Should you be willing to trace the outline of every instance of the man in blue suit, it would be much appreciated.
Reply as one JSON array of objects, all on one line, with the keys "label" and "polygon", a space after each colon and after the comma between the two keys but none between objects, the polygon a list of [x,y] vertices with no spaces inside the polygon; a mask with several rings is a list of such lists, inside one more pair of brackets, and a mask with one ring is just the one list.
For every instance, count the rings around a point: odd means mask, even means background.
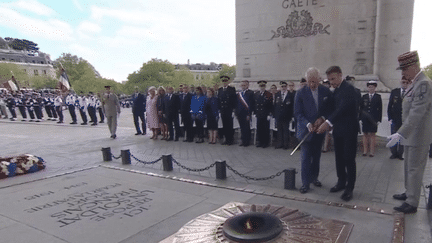
[{"label": "man in blue suit", "polygon": [[[145,95],[140,92],[138,87],[135,87],[135,92],[132,96],[132,100],[133,102],[132,107],[132,111],[134,120],[134,124],[137,132],[135,135],[141,135],[141,134],[145,135],[146,133],[145,111],[146,103],[146,99]],[[141,120],[141,124],[142,130],[142,132],[140,128],[139,119]]]},{"label": "man in blue suit", "polygon": [[321,182],[318,180],[322,143],[325,135],[315,133],[318,123],[315,123],[319,117],[328,115],[331,108],[331,99],[332,93],[328,88],[320,84],[320,75],[318,69],[312,67],[307,70],[306,74],[307,86],[297,91],[294,103],[294,114],[297,121],[297,138],[301,140],[307,135],[307,138],[301,148],[301,170],[302,186],[300,189],[301,194],[309,191],[311,183],[318,187],[322,186]]},{"label": "man in blue suit", "polygon": [[342,77],[342,72],[340,66],[331,66],[326,71],[327,78],[331,84],[335,89],[333,96],[334,106],[330,115],[326,116],[327,120],[325,122],[320,119],[322,123],[316,132],[321,134],[333,127],[333,132],[335,151],[336,169],[338,180],[337,184],[329,190],[331,192],[337,192],[345,189],[345,190],[341,197],[344,201],[350,201],[353,197],[353,191],[356,179],[356,162],[355,162],[357,147],[357,136],[359,128],[358,123],[358,94],[353,86],[344,81]]},{"label": "man in blue suit", "polygon": [[250,145],[251,135],[251,130],[250,125],[252,112],[254,111],[254,92],[249,89],[249,80],[244,80],[240,83],[241,91],[237,93],[237,104],[235,112],[240,126],[241,134],[241,142],[240,146],[246,147]]}]

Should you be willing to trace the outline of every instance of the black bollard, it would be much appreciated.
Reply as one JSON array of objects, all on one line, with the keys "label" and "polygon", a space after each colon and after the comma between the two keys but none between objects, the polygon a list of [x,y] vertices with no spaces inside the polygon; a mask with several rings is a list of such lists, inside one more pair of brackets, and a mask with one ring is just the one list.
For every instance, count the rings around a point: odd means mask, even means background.
[{"label": "black bollard", "polygon": [[131,150],[121,150],[121,152],[122,164],[125,165],[131,164],[130,151]]},{"label": "black bollard", "polygon": [[162,155],[163,171],[171,171],[173,170],[172,157],[171,155]]},{"label": "black bollard", "polygon": [[226,179],[226,161],[219,161],[215,162],[216,164],[216,178],[219,179]]},{"label": "black bollard", "polygon": [[429,188],[429,194],[427,208],[428,210],[432,209],[432,184],[428,185],[430,186],[426,186],[426,188]]},{"label": "black bollard", "polygon": [[292,168],[285,170],[285,176],[284,185],[284,189],[286,189],[291,190],[296,189],[295,186],[295,176],[296,172],[295,168]]},{"label": "black bollard", "polygon": [[105,162],[108,161],[112,161],[112,156],[111,152],[110,147],[106,147],[108,148],[102,148],[103,159]]}]

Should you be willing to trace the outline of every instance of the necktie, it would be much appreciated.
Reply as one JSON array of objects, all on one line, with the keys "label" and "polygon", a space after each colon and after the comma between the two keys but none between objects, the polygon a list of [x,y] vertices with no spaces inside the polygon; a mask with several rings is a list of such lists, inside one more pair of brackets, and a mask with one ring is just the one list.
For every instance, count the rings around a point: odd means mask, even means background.
[{"label": "necktie", "polygon": [[405,89],[402,89],[402,97],[406,96],[405,95]]},{"label": "necktie", "polygon": [[368,95],[370,96],[370,100],[372,100],[373,95],[372,94]]}]

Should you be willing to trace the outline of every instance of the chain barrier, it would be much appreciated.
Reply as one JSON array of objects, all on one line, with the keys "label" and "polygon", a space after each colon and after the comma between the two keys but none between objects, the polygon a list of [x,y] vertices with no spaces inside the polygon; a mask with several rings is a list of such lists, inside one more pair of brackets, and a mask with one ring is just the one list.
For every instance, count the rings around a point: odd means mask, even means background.
[{"label": "chain barrier", "polygon": [[[283,173],[287,171],[285,170],[280,171],[273,175],[266,177],[253,177],[242,174],[230,166],[230,165],[226,164],[226,168],[230,170],[235,174],[247,180],[257,181],[261,181],[273,179],[279,176]],[[195,172],[201,172],[210,169],[216,165],[216,162],[206,167],[198,169],[189,168],[183,165],[179,162],[173,158],[171,156],[172,162],[173,162],[180,167],[188,171]],[[130,154],[131,157],[137,161],[143,164],[154,164],[162,160],[162,157],[159,158],[153,161],[148,162],[141,160],[134,156],[134,155]],[[121,155],[117,157],[115,156],[111,153],[112,158],[117,159],[121,158]]]},{"label": "chain barrier", "polygon": [[256,181],[260,181],[273,179],[278,176],[279,176],[287,170],[283,170],[279,172],[278,172],[275,174],[267,177],[263,177],[259,178],[249,176],[242,174],[227,164],[226,163],[226,167],[230,170],[235,174],[239,176],[248,180]]},{"label": "chain barrier", "polygon": [[207,170],[208,170],[216,165],[216,163],[214,163],[204,168],[198,169],[192,169],[185,166],[181,164],[173,158],[172,159],[172,160],[175,164],[184,169],[188,171],[197,172],[201,172]]},{"label": "chain barrier", "polygon": [[131,154],[129,155],[137,161],[143,164],[154,164],[160,161],[161,159],[162,161],[162,157],[159,158],[154,161],[150,161],[150,162],[143,161],[135,157],[135,156]]},{"label": "chain barrier", "polygon": [[121,154],[117,157],[115,156],[111,153],[112,158],[116,159],[120,159],[121,158]]}]

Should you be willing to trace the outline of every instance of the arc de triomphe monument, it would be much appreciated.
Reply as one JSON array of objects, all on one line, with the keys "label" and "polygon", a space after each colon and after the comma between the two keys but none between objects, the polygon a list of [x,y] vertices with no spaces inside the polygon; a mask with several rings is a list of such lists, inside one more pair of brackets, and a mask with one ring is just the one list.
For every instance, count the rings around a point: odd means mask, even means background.
[{"label": "arc de triomphe monument", "polygon": [[381,81],[377,89],[384,90],[392,89],[399,86],[400,78],[400,71],[395,70],[398,65],[397,56],[402,53],[410,50],[414,0],[264,0],[236,0],[236,41],[237,73],[236,82],[246,79],[250,81],[266,80],[272,82],[287,80],[299,81],[304,75],[305,71],[312,66],[319,68],[322,74],[330,65],[339,65],[342,69],[344,75],[354,76],[358,82],[356,86],[364,86],[362,81],[375,80]]}]

